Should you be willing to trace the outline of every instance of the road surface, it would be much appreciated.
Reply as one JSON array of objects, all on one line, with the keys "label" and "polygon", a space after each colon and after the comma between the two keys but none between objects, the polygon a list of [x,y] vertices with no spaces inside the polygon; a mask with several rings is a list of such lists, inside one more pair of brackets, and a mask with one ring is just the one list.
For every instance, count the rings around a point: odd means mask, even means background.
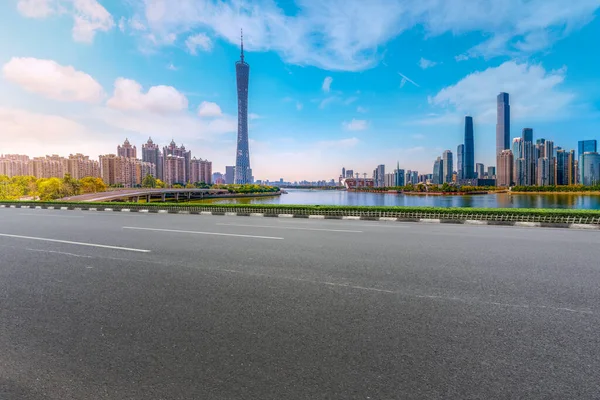
[{"label": "road surface", "polygon": [[352,221],[18,209],[0,209],[0,399],[516,399],[600,399],[600,232],[553,229]]}]

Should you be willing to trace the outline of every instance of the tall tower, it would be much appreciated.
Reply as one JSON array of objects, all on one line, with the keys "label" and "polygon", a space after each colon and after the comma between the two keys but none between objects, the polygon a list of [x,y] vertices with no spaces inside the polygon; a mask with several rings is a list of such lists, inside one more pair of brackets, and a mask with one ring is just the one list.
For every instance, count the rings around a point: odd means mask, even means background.
[{"label": "tall tower", "polygon": [[503,150],[509,149],[510,143],[510,115],[509,94],[502,92],[497,97],[497,114],[496,137],[496,153],[499,157]]},{"label": "tall tower", "polygon": [[475,162],[474,151],[474,141],[473,122],[473,118],[470,116],[466,116],[465,119],[464,147],[463,160],[463,174],[464,179],[473,179],[474,177]]},{"label": "tall tower", "polygon": [[236,62],[237,95],[238,99],[238,131],[235,176],[235,184],[246,184],[251,182],[251,175],[248,138],[248,103],[249,65],[244,61],[243,42],[243,31],[241,37],[241,53],[240,60]]}]

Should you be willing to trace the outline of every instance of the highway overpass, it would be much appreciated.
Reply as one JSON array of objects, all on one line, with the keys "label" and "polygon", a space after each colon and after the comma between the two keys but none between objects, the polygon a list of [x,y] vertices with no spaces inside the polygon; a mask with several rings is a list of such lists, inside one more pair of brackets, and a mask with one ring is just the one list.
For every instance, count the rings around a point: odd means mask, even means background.
[{"label": "highway overpass", "polygon": [[104,192],[87,194],[63,198],[61,201],[81,201],[85,202],[135,201],[145,200],[146,202],[155,201],[168,201],[193,200],[207,198],[220,195],[228,195],[227,189],[190,189],[186,188],[174,189],[162,189],[140,188],[138,189],[127,189],[115,190]]}]

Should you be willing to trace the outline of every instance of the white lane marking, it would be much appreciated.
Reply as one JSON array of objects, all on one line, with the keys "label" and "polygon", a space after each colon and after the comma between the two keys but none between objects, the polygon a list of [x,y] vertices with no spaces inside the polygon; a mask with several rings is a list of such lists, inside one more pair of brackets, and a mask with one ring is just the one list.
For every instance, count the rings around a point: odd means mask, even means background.
[{"label": "white lane marking", "polygon": [[83,255],[66,252],[48,250],[38,249],[29,248],[25,248],[25,250],[35,252],[41,252],[45,253],[58,254],[76,257],[83,258],[95,258],[87,255]]},{"label": "white lane marking", "polygon": [[114,246],[98,244],[70,241],[54,239],[26,236],[0,233],[0,236],[4,237],[8,237],[20,239],[43,241],[58,243],[77,245],[90,247],[94,247],[111,249],[128,251],[137,252],[149,253],[151,250],[129,248],[125,247]]},{"label": "white lane marking", "polygon": [[76,216],[58,215],[44,214],[40,212],[41,213],[18,213],[18,215],[29,216],[43,217],[62,218],[85,218],[82,216]]},{"label": "white lane marking", "polygon": [[295,230],[318,231],[334,232],[357,233],[362,233],[362,231],[354,230],[331,229],[319,228],[309,228],[293,227],[285,226],[263,225],[240,224],[226,223],[218,223],[215,225],[222,226],[248,227],[265,228],[286,229],[291,230]]},{"label": "white lane marking", "polygon": [[284,238],[280,237],[258,236],[254,235],[232,234],[212,232],[193,231],[181,230],[162,229],[156,228],[131,227],[123,227],[123,229],[138,230],[155,231],[160,232],[183,233],[191,234],[208,235],[220,236],[239,237],[252,238],[274,240],[284,240]]}]

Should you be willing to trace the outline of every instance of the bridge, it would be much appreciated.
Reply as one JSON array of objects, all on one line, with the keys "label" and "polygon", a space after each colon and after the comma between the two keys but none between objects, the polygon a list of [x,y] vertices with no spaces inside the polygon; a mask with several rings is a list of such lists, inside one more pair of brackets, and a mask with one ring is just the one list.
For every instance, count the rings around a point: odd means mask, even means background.
[{"label": "bridge", "polygon": [[66,197],[60,200],[64,201],[93,202],[127,201],[138,202],[143,199],[147,202],[156,201],[160,201],[164,202],[169,201],[181,201],[198,200],[207,198],[224,196],[229,194],[228,190],[224,189],[189,189],[185,188],[175,189],[167,189],[161,188],[157,189],[145,188],[139,188],[137,189],[123,189],[105,192],[85,194],[81,195]]}]

